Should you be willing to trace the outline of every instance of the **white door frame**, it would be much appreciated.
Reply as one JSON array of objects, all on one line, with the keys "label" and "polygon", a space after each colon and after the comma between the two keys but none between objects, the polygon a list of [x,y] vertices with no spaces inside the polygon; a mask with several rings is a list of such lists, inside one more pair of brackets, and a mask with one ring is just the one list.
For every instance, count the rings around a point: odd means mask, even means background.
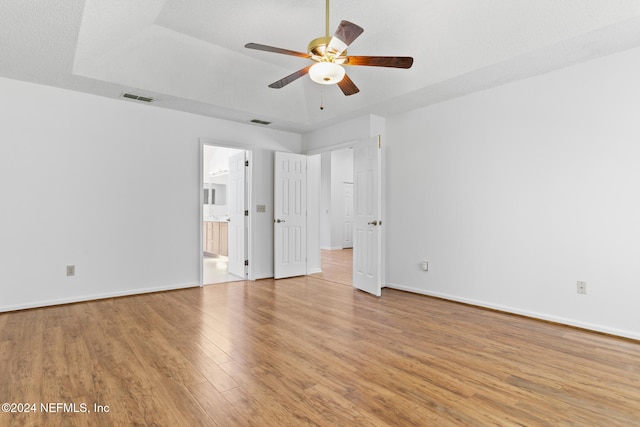
[{"label": "white door frame", "polygon": [[[204,187],[203,178],[204,146],[222,147],[246,151],[249,165],[247,169],[246,208],[251,213],[250,207],[253,202],[252,179],[253,157],[253,146],[246,144],[236,144],[223,141],[218,141],[205,138],[199,138],[200,148],[199,147],[198,179],[199,184],[198,229],[198,244],[197,251],[199,263],[198,278],[198,283],[200,287],[204,286],[203,279],[203,223]],[[252,222],[250,216],[246,230],[247,236],[247,259],[249,260],[247,280],[255,280],[251,259],[252,235]]]}]

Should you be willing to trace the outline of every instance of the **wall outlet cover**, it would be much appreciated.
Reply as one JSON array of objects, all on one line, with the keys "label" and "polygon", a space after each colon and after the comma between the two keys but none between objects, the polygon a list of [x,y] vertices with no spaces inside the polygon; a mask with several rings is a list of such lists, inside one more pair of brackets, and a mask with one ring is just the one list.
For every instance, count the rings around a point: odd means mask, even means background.
[{"label": "wall outlet cover", "polygon": [[580,294],[586,295],[586,282],[582,281],[578,281],[577,284],[577,293]]}]

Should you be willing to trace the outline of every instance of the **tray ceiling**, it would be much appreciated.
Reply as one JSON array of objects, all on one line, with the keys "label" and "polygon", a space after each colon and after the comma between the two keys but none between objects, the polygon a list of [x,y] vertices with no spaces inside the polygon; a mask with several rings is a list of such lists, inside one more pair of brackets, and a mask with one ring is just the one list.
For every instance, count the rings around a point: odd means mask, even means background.
[{"label": "tray ceiling", "polygon": [[[302,133],[361,114],[394,114],[640,45],[640,1],[636,0],[430,0],[393,2],[376,0],[358,1],[332,0],[329,28],[333,31],[341,19],[349,20],[366,29],[348,50],[351,55],[398,55],[415,57],[414,66],[408,70],[348,66],[346,71],[362,92],[346,98],[336,86],[321,86],[304,77],[281,89],[269,89],[267,85],[309,64],[305,59],[245,49],[245,43],[255,42],[304,52],[309,41],[324,34],[324,0],[245,0],[241,2],[201,0],[149,0],[123,1],[101,0],[41,2],[17,0],[4,0],[0,5],[0,76],[41,83],[116,98],[126,91],[155,99],[150,105],[245,122],[255,118],[272,122],[271,127]],[[321,97],[325,108],[320,110]]]}]

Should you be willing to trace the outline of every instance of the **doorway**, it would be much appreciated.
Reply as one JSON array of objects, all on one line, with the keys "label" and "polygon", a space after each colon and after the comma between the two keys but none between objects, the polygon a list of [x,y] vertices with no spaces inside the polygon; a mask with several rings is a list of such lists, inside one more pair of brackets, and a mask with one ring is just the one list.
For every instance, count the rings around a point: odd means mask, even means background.
[{"label": "doorway", "polygon": [[348,147],[337,149],[316,155],[321,156],[320,187],[320,260],[321,272],[312,274],[312,276],[320,277],[326,280],[350,286],[353,284],[353,196],[354,164],[353,149]]},{"label": "doorway", "polygon": [[248,236],[249,230],[247,218],[245,214],[248,203],[249,183],[247,177],[249,152],[241,149],[215,145],[202,144],[202,227],[201,276],[203,285],[245,280],[248,278]]}]

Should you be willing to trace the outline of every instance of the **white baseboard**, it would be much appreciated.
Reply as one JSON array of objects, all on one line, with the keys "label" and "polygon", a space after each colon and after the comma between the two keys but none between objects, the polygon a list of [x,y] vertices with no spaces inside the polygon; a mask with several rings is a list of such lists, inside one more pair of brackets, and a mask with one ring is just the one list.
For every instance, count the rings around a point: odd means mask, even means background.
[{"label": "white baseboard", "polygon": [[187,284],[172,285],[160,287],[134,289],[120,292],[104,293],[74,297],[49,300],[36,301],[24,304],[20,304],[11,306],[0,306],[0,312],[6,312],[43,307],[81,302],[136,295],[148,293],[158,292],[196,287],[200,287],[200,285],[196,283],[189,283]]},{"label": "white baseboard", "polygon": [[489,303],[485,301],[475,300],[437,292],[432,292],[420,289],[394,284],[386,284],[385,287],[423,295],[435,297],[448,300],[491,309],[504,312],[566,325],[617,336],[636,340],[640,340],[640,334],[637,332],[612,328],[605,326],[583,322],[557,316],[505,306]]},{"label": "white baseboard", "polygon": [[320,268],[311,268],[307,273],[308,275],[313,274],[322,273],[322,269]]}]

